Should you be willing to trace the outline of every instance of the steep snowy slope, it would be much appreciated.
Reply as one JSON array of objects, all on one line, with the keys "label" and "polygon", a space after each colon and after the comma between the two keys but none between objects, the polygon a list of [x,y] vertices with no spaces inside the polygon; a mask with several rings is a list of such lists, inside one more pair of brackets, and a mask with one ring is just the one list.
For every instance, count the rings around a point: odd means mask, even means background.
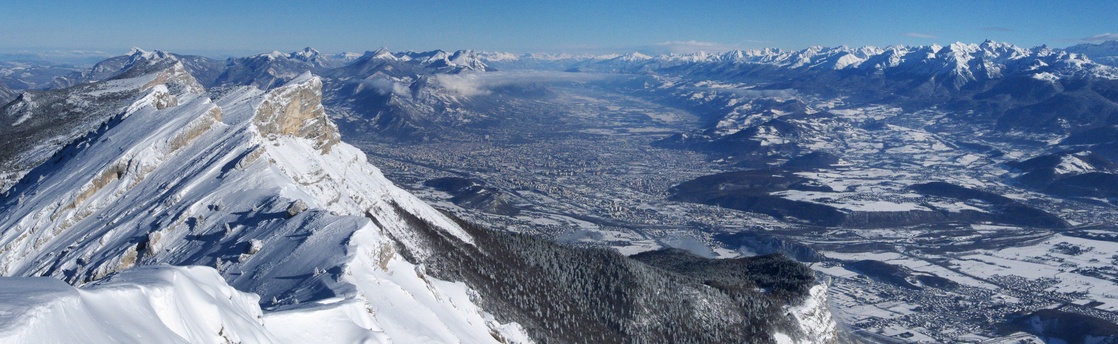
[{"label": "steep snowy slope", "polygon": [[17,92],[8,87],[0,82],[0,104],[5,104],[16,98]]},{"label": "steep snowy slope", "polygon": [[[364,332],[363,338],[395,341],[488,342],[503,336],[522,337],[514,326],[504,326],[490,320],[471,300],[467,288],[460,283],[443,282],[415,272],[419,269],[395,254],[397,246],[421,258],[431,251],[408,240],[412,234],[401,214],[425,219],[447,234],[468,243],[472,241],[457,225],[409,194],[395,187],[365,161],[363,152],[338,141],[338,132],[322,111],[319,79],[307,73],[268,93],[246,87],[213,101],[199,88],[174,86],[165,76],[183,68],[177,61],[163,70],[113,82],[131,85],[143,96],[95,132],[66,147],[12,188],[0,207],[0,274],[7,276],[51,276],[79,285],[140,264],[211,265],[236,289],[256,293],[270,308],[297,312],[275,321],[307,324],[304,318],[343,319]],[[154,63],[121,74],[129,77],[153,69]]]},{"label": "steep snowy slope", "polygon": [[[76,85],[112,79],[127,71],[132,70],[136,72],[149,72],[167,67],[176,62],[181,62],[186,70],[199,80],[209,80],[213,78],[211,70],[225,66],[222,61],[201,56],[179,55],[157,50],[149,52],[139,48],[132,48],[127,54],[106,59],[97,63],[90,69],[54,77],[49,86],[52,89],[60,89]],[[48,86],[44,81],[41,86]],[[145,64],[152,68],[144,68]],[[163,60],[164,64],[158,64]]]},{"label": "steep snowy slope", "polygon": [[0,343],[114,343],[137,342],[188,343],[250,342],[257,343],[278,342],[277,338],[264,328],[264,316],[257,303],[257,296],[240,292],[228,286],[213,269],[204,267],[151,266],[129,270],[78,289],[52,278],[0,277],[0,329]]},{"label": "steep snowy slope", "polygon": [[[702,275],[685,275],[608,251],[568,248],[542,239],[491,231],[452,220],[389,182],[356,148],[341,142],[337,127],[325,116],[321,79],[306,72],[269,91],[250,86],[228,86],[216,92],[202,88],[175,56],[165,54],[131,64],[110,80],[51,91],[52,99],[73,99],[75,114],[96,114],[92,131],[56,136],[56,145],[40,151],[42,163],[30,170],[0,201],[0,275],[12,277],[49,276],[83,288],[76,291],[41,280],[12,280],[24,287],[0,300],[0,306],[19,312],[19,322],[0,333],[16,341],[39,340],[35,319],[53,323],[73,314],[84,323],[103,313],[121,313],[109,319],[154,329],[144,334],[170,341],[208,341],[222,338],[300,342],[527,342],[532,338],[563,342],[641,341],[772,342],[777,331],[798,342],[819,342],[814,333],[833,334],[833,321],[810,322],[787,304],[818,308],[810,287],[817,283],[810,269],[783,257],[742,258],[739,263],[751,267],[748,274],[735,274],[713,288]],[[164,311],[186,303],[227,315],[221,319],[263,318],[259,325],[199,321],[179,327],[159,325],[178,316]],[[29,106],[6,108],[6,116],[48,122],[60,113],[36,111],[42,103],[31,101]],[[101,290],[140,288],[140,292],[114,293],[132,304],[151,305],[158,317],[145,307],[120,309],[99,297]],[[176,289],[229,290],[224,294],[183,294],[181,303],[161,296],[169,279]],[[96,323],[82,328],[109,341],[118,339],[112,323]],[[212,266],[220,280],[194,268],[145,268],[157,264]],[[228,287],[257,296],[259,309],[244,304],[253,297],[235,293]],[[427,59],[467,63],[462,55]],[[416,56],[402,54],[392,59],[416,61]],[[95,98],[106,93],[120,95],[106,100]],[[33,294],[36,284],[51,292]],[[35,302],[18,302],[23,292]]]},{"label": "steep snowy slope", "polygon": [[[75,139],[92,131],[127,109],[147,92],[162,84],[162,89],[200,92],[203,88],[188,73],[178,59],[166,53],[138,51],[128,59],[129,69],[115,70],[109,81],[83,84],[64,90],[27,91],[14,101],[0,108],[0,119],[4,124],[0,128],[0,192],[6,190],[29,170],[45,161]],[[149,78],[130,78],[122,73],[151,74]],[[158,101],[156,106],[169,106],[174,104]]]}]

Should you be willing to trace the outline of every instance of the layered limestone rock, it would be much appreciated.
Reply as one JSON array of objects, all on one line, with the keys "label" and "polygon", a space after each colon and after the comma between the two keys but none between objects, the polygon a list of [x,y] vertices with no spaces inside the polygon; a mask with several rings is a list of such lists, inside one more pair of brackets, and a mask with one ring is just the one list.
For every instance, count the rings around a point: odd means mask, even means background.
[{"label": "layered limestone rock", "polygon": [[278,136],[293,136],[306,138],[315,142],[315,147],[320,149],[324,153],[328,153],[333,145],[337,144],[341,140],[336,126],[327,117],[322,102],[322,81],[318,78],[307,72],[283,86],[269,92],[262,103],[257,107],[253,122],[261,134],[270,139],[274,139]]}]

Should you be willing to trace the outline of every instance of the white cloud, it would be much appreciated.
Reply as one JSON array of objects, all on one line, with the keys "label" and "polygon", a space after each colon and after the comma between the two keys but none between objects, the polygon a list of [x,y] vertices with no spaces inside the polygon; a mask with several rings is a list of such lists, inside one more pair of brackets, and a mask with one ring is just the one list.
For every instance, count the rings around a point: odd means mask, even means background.
[{"label": "white cloud", "polygon": [[788,98],[796,96],[798,93],[792,89],[773,89],[767,90],[745,89],[729,89],[728,91],[740,97],[757,98]]},{"label": "white cloud", "polygon": [[385,78],[374,78],[376,79],[366,80],[362,82],[362,87],[371,87],[378,93],[382,95],[386,95],[390,93],[403,97],[410,97],[410,91],[407,86],[395,81]]},{"label": "white cloud", "polygon": [[694,90],[707,92],[708,91],[719,93],[728,93],[739,97],[750,98],[789,98],[797,96],[799,94],[793,89],[761,89],[739,88],[717,87],[695,87]]},{"label": "white cloud", "polygon": [[765,46],[775,44],[769,41],[745,39],[738,44],[693,40],[680,40],[638,45],[612,46],[601,46],[571,45],[560,47],[550,52],[580,55],[595,55],[624,54],[636,52],[653,56],[665,54],[676,54],[695,53],[700,51],[713,53],[744,49],[743,43],[752,46],[761,45]]},{"label": "white cloud", "polygon": [[478,73],[464,73],[462,74],[439,74],[434,76],[434,80],[442,87],[455,93],[465,96],[485,95],[490,93],[478,76]]},{"label": "white cloud", "polygon": [[451,74],[438,74],[433,79],[444,88],[464,96],[484,95],[489,94],[491,89],[498,87],[513,85],[523,85],[537,83],[570,82],[582,82],[600,80],[611,77],[620,76],[615,74],[559,72],[551,71],[498,71],[494,72]]},{"label": "white cloud", "polygon": [[928,34],[912,32],[908,32],[910,33],[905,33],[904,36],[916,38],[933,39],[938,38],[937,36]]},{"label": "white cloud", "polygon": [[1118,40],[1118,33],[1103,33],[1080,39],[1081,41],[1088,42],[1101,42]]},{"label": "white cloud", "polygon": [[654,53],[692,53],[700,51],[711,52],[721,52],[740,49],[740,46],[716,42],[709,42],[693,40],[685,41],[667,41],[654,44],[647,50]]}]

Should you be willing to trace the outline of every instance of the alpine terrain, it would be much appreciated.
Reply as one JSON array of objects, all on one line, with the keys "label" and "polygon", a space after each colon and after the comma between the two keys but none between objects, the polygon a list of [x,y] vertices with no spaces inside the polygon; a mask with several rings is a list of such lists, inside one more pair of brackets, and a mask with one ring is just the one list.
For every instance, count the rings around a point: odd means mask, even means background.
[{"label": "alpine terrain", "polygon": [[1114,42],[1057,48],[987,41],[944,45],[735,50],[716,53],[572,55],[440,50],[325,54],[310,48],[221,59],[138,49],[85,67],[26,61],[0,63],[0,178],[0,286],[0,341],[321,342],[731,342],[735,343],[986,342],[1108,343],[1118,341],[1118,239],[1113,225],[1118,219],[1118,72]]},{"label": "alpine terrain", "polygon": [[443,110],[470,119],[466,98],[445,92],[439,76],[490,71],[472,52],[391,54],[384,51],[328,57],[310,49],[290,54],[275,53],[223,61],[138,49],[79,72],[57,77],[53,86],[23,88],[18,95],[0,87],[0,100],[12,100],[0,110],[0,167],[4,180],[0,215],[0,342],[179,342],[186,343],[279,342],[299,343],[532,342],[695,342],[833,343],[841,334],[827,307],[828,285],[811,269],[782,255],[757,255],[715,260],[672,249],[649,251],[629,257],[607,248],[570,246],[539,236],[494,229],[436,209],[391,182],[366,157],[385,152],[361,150],[343,141],[348,135],[392,133],[391,143],[450,122]]}]

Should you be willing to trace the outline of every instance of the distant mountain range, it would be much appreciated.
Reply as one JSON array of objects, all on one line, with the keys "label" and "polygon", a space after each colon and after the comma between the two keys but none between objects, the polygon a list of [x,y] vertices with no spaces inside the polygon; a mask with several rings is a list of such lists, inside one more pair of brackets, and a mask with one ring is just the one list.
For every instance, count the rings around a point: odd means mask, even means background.
[{"label": "distant mountain range", "polygon": [[[787,90],[831,96],[843,96],[855,101],[880,102],[921,106],[939,105],[982,110],[1005,129],[1028,129],[1043,126],[1051,130],[1057,119],[1088,117],[1087,123],[1072,123],[1072,131],[1104,124],[1115,107],[1108,99],[1113,79],[1118,79],[1118,69],[1096,61],[1112,61],[1106,56],[1118,56],[1113,42],[1096,45],[1077,45],[1066,49],[1022,48],[1003,43],[989,41],[978,44],[957,43],[948,46],[834,47],[813,47],[796,51],[769,49],[650,56],[637,53],[604,55],[524,54],[432,51],[391,53],[384,48],[362,54],[346,53],[327,56],[309,48],[290,53],[275,52],[246,57],[221,60],[197,56],[174,55],[204,88],[253,85],[267,90],[308,71],[324,77],[325,101],[351,134],[377,133],[401,139],[419,139],[432,134],[422,129],[447,118],[437,114],[460,112],[467,116],[486,116],[461,105],[462,97],[442,91],[432,76],[442,74],[473,73],[520,69],[532,69],[678,78],[724,82],[723,91],[744,87],[754,90]],[[0,100],[11,100],[17,90],[43,88],[59,88],[105,79],[129,67],[148,54],[137,49],[127,55],[110,58],[85,71],[61,73],[47,68],[32,72],[15,73],[16,67],[0,67],[0,80],[15,91],[0,90]],[[1028,118],[1025,122],[998,119],[1008,112]],[[706,86],[664,83],[663,88],[701,88]],[[1088,105],[1068,105],[1072,101]]]},{"label": "distant mountain range", "polygon": [[[663,137],[654,146],[700,151],[743,171],[700,177],[672,188],[673,199],[802,220],[810,226],[866,228],[977,223],[1065,229],[1074,225],[1027,202],[978,189],[942,182],[903,185],[906,194],[939,201],[887,212],[851,204],[821,204],[809,195],[848,192],[816,183],[800,173],[848,164],[833,143],[847,138],[865,152],[878,151],[905,157],[914,146],[926,155],[953,148],[1009,166],[1004,179],[1046,194],[1108,202],[1118,197],[1118,68],[1111,66],[1118,42],[1062,48],[1024,48],[992,41],[945,46],[816,47],[795,51],[772,49],[650,56],[637,53],[599,56],[428,51],[324,55],[312,49],[221,59],[136,49],[85,68],[26,62],[0,64],[0,191],[0,271],[5,276],[52,276],[82,289],[33,279],[7,280],[20,294],[0,294],[0,323],[13,323],[54,306],[83,316],[77,325],[109,341],[127,336],[89,314],[118,313],[123,322],[157,321],[166,338],[241,340],[282,336],[315,342],[330,331],[336,340],[524,342],[528,337],[557,342],[599,342],[611,340],[733,342],[756,337],[761,341],[834,342],[837,331],[825,306],[826,286],[817,283],[811,270],[786,258],[767,256],[712,262],[675,251],[655,252],[628,258],[611,251],[568,248],[542,239],[487,230],[446,215],[392,184],[344,139],[399,141],[439,140],[448,127],[484,126],[505,99],[549,94],[542,82],[589,83],[693,112],[701,118],[700,128]],[[115,288],[162,291],[168,287],[223,291],[180,295],[184,303],[212,305],[223,316],[216,323],[188,313],[160,318],[119,309],[102,296]],[[482,183],[452,177],[431,184],[457,193],[461,203],[512,215],[518,212]],[[20,341],[74,339],[45,336],[35,327],[1,328],[0,337]],[[1007,158],[995,145],[1051,150],[1049,155]],[[133,292],[121,297],[158,303],[161,293]],[[549,70],[547,74],[513,74],[516,69]],[[212,266],[140,268],[156,264]],[[982,207],[944,208],[965,201]],[[612,78],[574,78],[570,75],[608,75]],[[888,111],[891,122],[873,116]]]},{"label": "distant mountain range", "polygon": [[1070,46],[1064,49],[1065,51],[1085,55],[1097,62],[1113,66],[1118,66],[1118,41],[1106,41],[1108,42],[1097,43],[1093,44],[1089,43]]},{"label": "distant mountain range", "polygon": [[789,51],[778,49],[738,50],[720,53],[697,53],[650,56],[638,53],[592,56],[491,53],[482,53],[482,59],[494,67],[531,65],[542,66],[557,66],[561,60],[563,69],[638,72],[644,70],[662,70],[674,67],[710,72],[718,70],[733,72],[751,65],[760,65],[798,70],[844,70],[897,75],[936,76],[951,82],[956,89],[969,82],[1003,77],[1020,73],[1031,73],[1039,78],[1062,77],[1096,77],[1113,78],[1118,77],[1112,69],[1100,68],[1087,57],[1094,53],[1113,54],[1114,42],[1096,46],[1078,45],[1065,50],[1048,48],[1044,46],[1028,49],[1005,43],[987,41],[980,44],[957,43],[947,46],[892,46],[883,48],[870,46],[857,48],[816,46],[801,50]]},{"label": "distant mountain range", "polygon": [[[345,143],[323,104],[326,79],[333,83],[335,95],[393,94],[392,88],[378,88],[377,79],[422,85],[433,75],[489,70],[472,52],[389,53],[373,51],[340,67],[310,50],[292,54],[268,54],[218,63],[204,58],[135,50],[130,55],[109,59],[67,80],[72,86],[26,91],[0,109],[0,176],[5,181],[0,204],[0,295],[0,342],[416,342],[527,343],[535,340],[552,342],[673,341],[681,338],[701,342],[834,342],[838,331],[825,306],[826,289],[806,266],[778,255],[714,261],[675,251],[630,258],[609,250],[572,248],[534,237],[485,229],[446,215],[388,181],[358,148]],[[400,100],[425,97],[423,91],[405,91]]]}]

